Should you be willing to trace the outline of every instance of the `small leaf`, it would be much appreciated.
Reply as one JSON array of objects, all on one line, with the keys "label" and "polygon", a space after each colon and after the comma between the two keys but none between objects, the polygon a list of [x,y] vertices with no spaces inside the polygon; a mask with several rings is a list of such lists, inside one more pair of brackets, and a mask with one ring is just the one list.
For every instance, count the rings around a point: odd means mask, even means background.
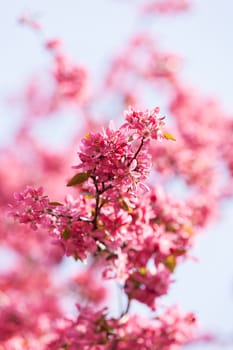
[{"label": "small leaf", "polygon": [[[107,206],[108,205],[108,201],[106,199],[100,198],[99,202],[101,206]],[[95,199],[95,196],[94,197]]]},{"label": "small leaf", "polygon": [[132,135],[128,138],[128,142],[132,142],[134,139],[134,137]]},{"label": "small leaf", "polygon": [[186,250],[184,249],[178,249],[174,250],[173,254],[176,256],[181,256],[186,254]]},{"label": "small leaf", "polygon": [[138,288],[142,285],[141,284],[138,280],[132,279],[131,280],[133,285],[136,290]]},{"label": "small leaf", "polygon": [[73,257],[75,260],[76,261],[81,260],[79,261],[83,261],[80,256],[76,253],[75,254],[74,252]]},{"label": "small leaf", "polygon": [[87,180],[90,176],[90,172],[86,172],[88,173],[79,173],[75,175],[71,178],[67,184],[67,186],[73,186],[81,184]]},{"label": "small leaf", "polygon": [[55,201],[51,201],[53,202],[49,202],[49,205],[56,206],[63,206],[63,204],[59,202]]},{"label": "small leaf", "polygon": [[168,270],[171,270],[169,271],[174,272],[176,265],[176,260],[174,255],[170,255],[165,259],[164,264]]},{"label": "small leaf", "polygon": [[178,225],[174,223],[167,223],[166,226],[166,231],[173,233],[177,231],[178,229]]},{"label": "small leaf", "polygon": [[98,220],[97,223],[97,227],[99,230],[103,230],[104,229],[104,225],[102,221],[100,220]]},{"label": "small leaf", "polygon": [[121,200],[120,198],[120,204],[123,210],[127,211],[128,213],[132,213],[133,211],[133,209],[128,205],[126,201],[122,198]]},{"label": "small leaf", "polygon": [[169,133],[165,132],[164,135],[165,138],[169,140],[176,141],[175,137],[173,135]]},{"label": "small leaf", "polygon": [[146,275],[147,271],[145,267],[141,267],[140,269],[139,267],[139,273],[144,276]]},{"label": "small leaf", "polygon": [[92,194],[88,192],[84,192],[83,195],[86,197],[84,198],[91,199],[95,198],[95,195]]},{"label": "small leaf", "polygon": [[188,234],[193,235],[194,233],[191,227],[189,226],[183,226],[183,230],[188,233]]},{"label": "small leaf", "polygon": [[68,240],[70,237],[70,229],[67,227],[63,229],[61,235],[64,240]]},{"label": "small leaf", "polygon": [[107,343],[109,339],[108,340],[108,335],[115,334],[114,329],[111,325],[108,324],[107,320],[106,320],[104,315],[103,315],[95,322],[96,328],[97,333],[106,332],[106,336],[107,336],[104,340],[103,338],[101,344],[105,344]]}]

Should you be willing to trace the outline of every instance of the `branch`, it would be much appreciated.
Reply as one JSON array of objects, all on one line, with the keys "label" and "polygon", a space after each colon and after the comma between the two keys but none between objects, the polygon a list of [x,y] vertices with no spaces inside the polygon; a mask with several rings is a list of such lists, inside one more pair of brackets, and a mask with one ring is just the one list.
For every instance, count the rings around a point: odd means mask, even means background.
[{"label": "branch", "polygon": [[144,136],[141,140],[141,142],[135,154],[134,153],[134,157],[128,162],[128,166],[130,166],[132,163],[134,159],[136,159],[137,156],[141,150],[143,146],[144,142]]}]

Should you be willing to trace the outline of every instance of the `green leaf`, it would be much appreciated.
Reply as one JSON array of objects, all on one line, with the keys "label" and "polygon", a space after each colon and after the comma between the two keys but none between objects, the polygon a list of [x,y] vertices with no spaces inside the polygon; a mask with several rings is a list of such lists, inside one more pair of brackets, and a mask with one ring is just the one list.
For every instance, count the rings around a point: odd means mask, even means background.
[{"label": "green leaf", "polygon": [[67,184],[67,186],[73,186],[81,184],[87,180],[90,176],[90,172],[85,172],[87,173],[79,173],[75,175],[71,178]]},{"label": "green leaf", "polygon": [[176,141],[175,137],[171,134],[166,132],[162,135],[166,138],[166,139],[174,141]]},{"label": "green leaf", "polygon": [[147,272],[146,268],[145,267],[141,267],[140,269],[139,267],[139,272],[140,274],[145,276]]},{"label": "green leaf", "polygon": [[171,270],[169,271],[174,272],[176,265],[176,259],[174,255],[170,255],[165,259],[164,264],[168,270]]},{"label": "green leaf", "polygon": [[64,240],[68,240],[70,237],[70,229],[67,227],[63,229],[61,235]]},{"label": "green leaf", "polygon": [[92,194],[88,192],[83,192],[82,194],[86,197],[84,198],[91,199],[95,198],[95,195]]},{"label": "green leaf", "polygon": [[49,202],[49,205],[56,206],[63,206],[63,204],[59,202],[55,201],[51,201],[53,202]]},{"label": "green leaf", "polygon": [[177,232],[178,228],[176,224],[173,222],[169,223],[167,223],[166,226],[166,231],[174,233],[175,232]]},{"label": "green leaf", "polygon": [[103,230],[104,229],[104,225],[102,221],[101,220],[97,220],[97,227],[99,230]]},{"label": "green leaf", "polygon": [[175,257],[185,255],[187,251],[184,249],[177,249],[175,250],[174,251],[174,256],[177,256]]},{"label": "green leaf", "polygon": [[73,258],[75,259],[75,261],[81,260],[79,261],[83,261],[76,252],[73,254]]},{"label": "green leaf", "polygon": [[120,200],[120,204],[123,210],[127,211],[128,213],[132,213],[133,211],[133,210],[122,197]]},{"label": "green leaf", "polygon": [[108,323],[104,316],[103,315],[94,323],[96,323],[97,329],[96,328],[97,332],[107,331],[105,332],[110,333],[113,329]]}]

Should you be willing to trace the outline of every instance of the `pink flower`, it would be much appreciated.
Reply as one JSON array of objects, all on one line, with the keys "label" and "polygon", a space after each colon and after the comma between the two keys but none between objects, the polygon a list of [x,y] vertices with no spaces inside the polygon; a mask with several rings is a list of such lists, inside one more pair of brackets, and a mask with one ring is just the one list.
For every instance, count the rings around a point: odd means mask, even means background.
[{"label": "pink flower", "polygon": [[154,273],[149,272],[146,268],[142,268],[135,272],[130,275],[125,284],[125,291],[130,299],[135,299],[149,306],[154,310],[156,306],[156,298],[161,296],[167,294],[168,289],[170,282],[170,272],[160,264],[158,271]]},{"label": "pink flower", "polygon": [[125,113],[125,118],[129,128],[134,130],[136,135],[145,139],[150,138],[154,139],[159,140],[163,139],[163,135],[162,128],[164,124],[164,121],[165,117],[159,117],[158,115],[160,110],[158,106],[152,110],[148,110],[142,111],[131,108],[127,111]]},{"label": "pink flower", "polygon": [[186,11],[190,8],[190,4],[189,0],[154,0],[147,4],[142,8],[142,12],[150,14],[152,13],[154,14],[161,13],[163,14],[181,12]]},{"label": "pink flower", "polygon": [[45,213],[46,208],[48,207],[49,201],[48,197],[43,195],[43,190],[42,186],[37,189],[28,186],[23,192],[19,193],[15,193],[14,196],[16,203],[13,211],[12,209],[11,215],[16,218],[22,223],[29,223],[33,229],[37,229],[39,223],[41,224],[43,220],[46,220]]}]

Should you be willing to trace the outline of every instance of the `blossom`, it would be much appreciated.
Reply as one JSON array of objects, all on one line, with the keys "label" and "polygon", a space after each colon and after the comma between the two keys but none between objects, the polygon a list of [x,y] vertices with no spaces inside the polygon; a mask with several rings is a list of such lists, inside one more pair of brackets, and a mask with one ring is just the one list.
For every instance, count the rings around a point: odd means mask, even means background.
[{"label": "blossom", "polygon": [[156,306],[156,298],[161,296],[167,294],[168,289],[170,282],[170,274],[168,270],[161,265],[156,273],[152,273],[146,269],[142,268],[134,272],[130,276],[126,281],[125,286],[125,291],[130,299],[135,299],[149,306],[154,310]]},{"label": "blossom", "polygon": [[48,350],[54,350],[65,346],[72,350],[82,346],[83,349],[90,350],[104,350],[115,349],[126,350],[133,346],[137,350],[145,349],[146,350],[155,350],[159,349],[164,350],[178,349],[190,341],[194,336],[194,331],[196,323],[194,315],[190,313],[186,314],[182,313],[177,307],[170,307],[166,312],[155,319],[149,320],[144,317],[137,315],[130,315],[121,319],[107,318],[104,309],[94,313],[90,308],[79,308],[80,313],[78,317],[75,321],[67,321],[63,326],[57,329],[57,339],[51,342],[48,347]]},{"label": "blossom", "polygon": [[190,4],[189,0],[155,0],[143,6],[142,11],[143,13],[152,14],[150,13],[156,14],[161,13],[163,14],[181,12],[186,11],[190,8]]},{"label": "blossom", "polygon": [[127,111],[125,113],[125,118],[128,125],[130,129],[134,129],[135,130],[135,134],[146,139],[148,137],[153,139],[160,140],[163,138],[163,134],[162,129],[164,122],[165,117],[159,117],[158,115],[160,110],[158,106],[152,110],[148,110],[142,111],[131,108]]},{"label": "blossom", "polygon": [[100,183],[105,185],[98,191],[103,191],[110,186],[112,188],[116,187],[122,191],[126,191],[130,188],[136,190],[136,185],[148,177],[151,166],[149,151],[149,142],[150,138],[158,139],[162,138],[162,129],[164,117],[157,117],[158,107],[152,111],[136,111],[131,109],[125,113],[126,122],[117,130],[111,125],[101,133],[89,133],[82,139],[79,154],[81,163],[73,168],[80,169],[89,175],[89,178],[95,179],[96,185]]},{"label": "blossom", "polygon": [[[71,63],[65,55],[57,52],[54,59],[54,63],[53,76],[56,83],[55,97],[60,100],[78,102],[82,102],[86,99],[87,95],[87,85],[88,77],[87,70],[82,66]],[[52,45],[56,44],[55,47],[56,49],[57,42]]]},{"label": "blossom", "polygon": [[33,229],[37,229],[38,223],[42,223],[45,218],[43,214],[45,210],[48,206],[49,200],[47,196],[43,196],[43,188],[40,186],[37,190],[29,186],[22,192],[13,194],[16,201],[15,209],[11,213],[13,217],[19,219],[19,222],[24,223],[29,223]]}]

